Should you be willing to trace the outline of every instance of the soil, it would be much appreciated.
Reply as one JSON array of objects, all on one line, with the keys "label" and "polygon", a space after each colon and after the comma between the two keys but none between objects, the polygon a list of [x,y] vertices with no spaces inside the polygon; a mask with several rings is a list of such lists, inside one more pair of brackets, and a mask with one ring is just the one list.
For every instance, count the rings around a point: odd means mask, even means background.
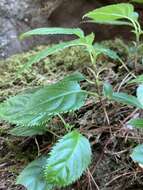
[{"label": "soil", "polygon": [[[132,118],[135,114],[141,114],[141,112],[130,106],[126,106],[118,103],[105,100],[101,103],[90,97],[82,108],[74,113],[64,115],[65,120],[80,130],[82,134],[89,138],[92,148],[92,163],[89,168],[89,170],[83,175],[81,179],[71,186],[64,189],[71,190],[143,190],[143,171],[138,165],[131,160],[130,155],[133,147],[139,142],[143,142],[143,134],[141,130],[131,129],[127,126],[127,121]],[[27,88],[35,87],[41,85],[50,84],[60,79],[64,76],[78,70],[85,75],[88,79],[93,80],[93,76],[89,71],[89,67],[92,67],[87,53],[81,47],[70,48],[45,59],[28,70],[17,79],[16,74],[21,67],[31,56],[45,47],[40,46],[29,52],[17,55],[0,62],[0,100],[1,102],[8,98],[9,96],[17,94]],[[50,150],[51,146],[57,141],[57,137],[54,134],[61,136],[65,133],[61,122],[57,117],[53,121],[56,127],[50,129],[55,133],[47,133],[43,136],[38,136],[30,138],[24,138],[12,136],[9,134],[9,130],[15,126],[4,122],[0,122],[0,190],[25,190],[24,187],[15,185],[16,178],[21,170],[31,161],[37,157],[38,152],[36,142],[38,142],[40,149],[40,154],[47,154]],[[127,84],[128,79],[131,79],[131,76],[119,62],[102,55],[97,59],[97,68],[103,68],[103,71],[100,76],[100,81],[108,81],[113,85],[114,89],[131,94],[135,94],[136,86]],[[117,39],[114,41],[103,42],[106,46],[117,51],[119,56],[123,59],[129,70],[133,73],[133,68],[130,63],[133,61],[133,57],[128,45],[125,45],[122,40]],[[91,91],[96,91],[95,87],[85,81],[81,83],[82,89],[87,89]],[[105,107],[107,116],[103,111],[103,103]],[[141,57],[139,54],[138,58],[141,62]],[[102,84],[100,90],[102,93]],[[136,74],[140,73],[139,69]],[[108,116],[109,120],[107,123],[107,117]]]}]

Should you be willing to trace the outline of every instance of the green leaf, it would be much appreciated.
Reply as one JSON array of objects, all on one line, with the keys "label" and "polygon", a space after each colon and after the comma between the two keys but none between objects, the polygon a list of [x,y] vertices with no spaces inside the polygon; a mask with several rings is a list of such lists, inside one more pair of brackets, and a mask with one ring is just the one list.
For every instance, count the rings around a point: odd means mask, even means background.
[{"label": "green leaf", "polygon": [[129,81],[128,84],[136,83],[137,84],[142,84],[143,82],[143,74],[138,76],[134,79]]},{"label": "green leaf", "polygon": [[71,74],[63,79],[62,81],[67,81],[65,82],[70,81],[75,81],[79,82],[85,80],[85,77],[79,72],[75,72]]},{"label": "green leaf", "polygon": [[99,8],[96,9],[90,12],[83,16],[86,17],[87,17],[93,20],[94,22],[104,24],[120,24],[122,25],[123,23],[129,25],[132,23],[128,22],[124,22],[119,20],[122,19],[126,19],[131,20],[129,19],[136,20],[138,19],[138,13],[134,12],[134,6],[128,3],[118,3],[120,4],[115,4],[106,6]]},{"label": "green leaf", "polygon": [[77,131],[73,131],[64,136],[53,148],[51,152],[45,168],[45,178],[48,183],[56,184],[58,187],[65,186],[66,186],[76,181],[83,173],[87,168],[89,165],[91,161],[91,150],[90,145],[88,139],[87,139],[78,132]]},{"label": "green leaf", "polygon": [[39,126],[30,126],[32,127],[26,126],[20,126],[16,127],[8,132],[11,133],[9,134],[16,136],[26,136],[24,137],[28,136],[43,135],[47,130],[45,126],[46,125],[41,125]]},{"label": "green leaf", "polygon": [[143,128],[143,119],[131,119],[128,123],[134,127],[137,128]]},{"label": "green leaf", "polygon": [[115,60],[119,59],[119,57],[116,52],[99,44],[97,43],[95,43],[94,46],[96,52],[98,52],[98,54],[102,54],[106,55],[112,59]]},{"label": "green leaf", "polygon": [[137,96],[138,100],[140,103],[142,107],[143,110],[143,85],[140,85],[137,89]]},{"label": "green leaf", "polygon": [[140,103],[136,97],[129,95],[125,93],[120,93],[114,92],[112,96],[112,100],[117,101],[117,102],[133,106],[140,108],[142,108],[141,104]]},{"label": "green leaf", "polygon": [[44,167],[46,163],[46,158],[44,157],[42,157],[30,163],[21,173],[18,177],[17,180],[16,184],[20,184],[26,187],[27,189],[28,190],[49,190],[53,189],[53,185],[47,183],[44,178],[43,171],[43,167]]},{"label": "green leaf", "polygon": [[0,118],[1,120],[5,120],[15,124],[29,126],[40,125],[44,123],[52,117],[60,113],[62,113],[76,110],[83,106],[86,96],[86,92],[81,90],[80,86],[79,85],[76,81],[62,81],[55,84],[43,87],[32,92],[28,92],[12,97],[11,97],[5,102],[0,104]]},{"label": "green leaf", "polygon": [[58,44],[54,45],[51,47],[46,48],[43,50],[39,52],[35,55],[31,57],[29,61],[25,64],[24,65],[18,72],[18,74],[20,74],[26,70],[30,67],[35,63],[36,63],[50,55],[51,55],[64,49],[69,47],[76,46],[80,45],[80,41],[78,40],[72,40],[74,41],[65,42]]},{"label": "green leaf", "polygon": [[131,0],[131,2],[142,3],[143,3],[143,0]]},{"label": "green leaf", "polygon": [[109,84],[111,83],[105,82],[103,85],[103,92],[104,96],[108,98],[108,99],[112,99],[113,94],[113,90],[111,85]]},{"label": "green leaf", "polygon": [[132,158],[134,162],[136,162],[140,164],[143,164],[143,144],[141,144],[137,146],[133,149],[132,155],[131,153],[131,158]]},{"label": "green leaf", "polygon": [[53,27],[49,28],[39,28],[32,30],[29,31],[25,33],[20,36],[21,39],[32,36],[37,35],[50,35],[61,34],[59,35],[63,34],[72,35],[77,35],[79,38],[79,36],[84,37],[84,32],[79,28],[64,28],[56,27]]}]

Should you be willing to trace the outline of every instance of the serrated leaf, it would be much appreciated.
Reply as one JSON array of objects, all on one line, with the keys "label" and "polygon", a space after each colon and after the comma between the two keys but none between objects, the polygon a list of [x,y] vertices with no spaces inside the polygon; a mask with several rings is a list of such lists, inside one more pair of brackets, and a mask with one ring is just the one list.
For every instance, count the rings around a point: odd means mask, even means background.
[{"label": "serrated leaf", "polygon": [[115,60],[119,59],[119,57],[116,52],[99,44],[97,43],[95,43],[94,46],[96,52],[100,52],[97,54],[102,54],[106,55],[112,59]]},{"label": "serrated leaf", "polygon": [[129,124],[136,128],[143,128],[143,119],[132,119],[127,123]]},{"label": "serrated leaf", "polygon": [[140,103],[142,107],[143,110],[143,85],[140,85],[137,89],[137,96],[138,100]]},{"label": "serrated leaf", "polygon": [[32,36],[37,35],[53,35],[58,34],[62,35],[60,34],[71,35],[75,35],[79,36],[84,37],[84,32],[79,28],[66,28],[54,27],[50,27],[48,28],[39,28],[32,30],[29,31],[25,33],[20,36],[21,39]]},{"label": "serrated leaf", "polygon": [[129,95],[125,93],[120,93],[114,92],[112,95],[112,100],[117,101],[117,102],[133,106],[140,108],[142,108],[142,106],[136,97]]},{"label": "serrated leaf", "polygon": [[58,187],[65,186],[66,186],[76,181],[83,173],[87,168],[91,161],[91,150],[90,145],[88,139],[87,139],[78,132],[77,131],[73,131],[64,136],[53,148],[51,152],[45,168],[45,178],[48,183],[52,183],[57,185]]},{"label": "serrated leaf", "polygon": [[40,135],[44,135],[42,134],[46,133],[47,129],[46,129],[45,125],[40,125],[42,126],[30,126],[32,127],[26,126],[20,126],[16,127],[8,132],[11,133],[9,134],[16,136],[25,136],[25,137],[27,136],[32,137],[30,136]]},{"label": "serrated leaf", "polygon": [[52,117],[60,113],[62,113],[76,110],[83,106],[86,96],[86,92],[81,90],[80,86],[79,85],[76,81],[62,81],[55,84],[47,86],[44,87],[29,93],[25,93],[12,97],[11,97],[6,101],[5,102],[0,104],[0,118],[1,120],[5,120],[15,124],[21,125],[28,126],[40,125],[44,123]]},{"label": "serrated leaf", "polygon": [[18,177],[16,183],[16,184],[20,184],[26,187],[27,189],[28,190],[49,190],[53,189],[53,185],[47,183],[44,178],[43,171],[43,167],[45,166],[46,162],[46,157],[42,157],[30,163],[21,173]]},{"label": "serrated leaf", "polygon": [[128,84],[136,83],[137,84],[142,84],[143,82],[143,75],[140,75],[138,76],[134,79],[129,81]]},{"label": "serrated leaf", "polygon": [[109,84],[111,83],[105,82],[104,81],[103,88],[103,92],[104,96],[108,98],[108,99],[112,99],[113,94],[113,90],[111,85]]},{"label": "serrated leaf", "polygon": [[132,155],[131,153],[131,158],[132,158],[134,162],[136,162],[140,164],[143,164],[143,144],[141,144],[137,146],[133,149]]},{"label": "serrated leaf", "polygon": [[120,21],[120,19],[128,19],[137,20],[138,18],[138,13],[134,12],[134,6],[128,3],[120,3],[118,4],[109,5],[99,8],[98,8],[84,15],[84,17],[87,17],[93,20],[94,22],[104,24],[120,24],[122,25],[123,23],[127,25],[130,25],[130,22],[127,21],[127,22]]}]

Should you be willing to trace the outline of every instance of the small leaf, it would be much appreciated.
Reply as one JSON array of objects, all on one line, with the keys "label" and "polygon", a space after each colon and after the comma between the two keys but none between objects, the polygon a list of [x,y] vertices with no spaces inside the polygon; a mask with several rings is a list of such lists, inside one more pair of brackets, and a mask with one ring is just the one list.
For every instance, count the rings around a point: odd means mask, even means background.
[{"label": "small leaf", "polygon": [[138,76],[134,79],[129,81],[128,84],[136,83],[137,84],[142,84],[143,82],[143,75],[140,75]]},{"label": "small leaf", "polygon": [[25,33],[20,36],[21,39],[32,36],[37,35],[53,35],[57,34],[55,35],[60,34],[71,35],[75,35],[79,36],[84,37],[84,32],[79,28],[64,28],[56,27],[52,27],[50,28],[39,28],[32,30],[29,31]]},{"label": "small leaf", "polygon": [[20,184],[26,187],[27,189],[28,190],[52,190],[53,185],[47,183],[44,178],[43,173],[43,167],[44,167],[46,163],[46,158],[44,157],[42,157],[30,163],[21,173],[18,177],[17,180],[16,184]]},{"label": "small leaf", "polygon": [[79,72],[75,72],[71,74],[63,79],[62,81],[68,82],[69,81],[75,81],[79,82],[85,80],[85,77]]},{"label": "small leaf", "polygon": [[6,101],[5,102],[0,104],[0,118],[1,120],[5,120],[15,124],[27,126],[32,126],[44,124],[46,122],[53,116],[57,115],[57,114],[76,110],[83,106],[86,96],[87,95],[85,91],[82,91],[79,85],[76,81],[61,81],[55,84],[43,87],[32,92],[28,92],[12,97],[11,97]]},{"label": "small leaf", "polygon": [[116,52],[99,44],[97,43],[95,43],[94,46],[96,52],[100,52],[97,54],[102,54],[106,55],[112,59],[115,60],[119,59],[119,57]]},{"label": "small leaf", "polygon": [[108,99],[112,99],[113,92],[112,85],[111,87],[110,83],[106,82],[103,84],[103,92],[104,96],[108,98]]},{"label": "small leaf", "polygon": [[136,162],[140,164],[143,164],[143,144],[141,144],[137,146],[133,149],[132,155],[131,153],[131,158],[132,158],[134,162]]},{"label": "small leaf", "polygon": [[29,136],[42,135],[47,132],[45,125],[40,125],[42,126],[30,126],[32,127],[26,126],[20,126],[16,127],[8,132],[11,133],[9,134],[16,136],[26,136],[24,137]]},{"label": "small leaf", "polygon": [[53,148],[51,152],[45,168],[45,178],[48,183],[56,184],[59,188],[60,187],[66,186],[74,182],[79,178],[80,178],[83,173],[87,168],[89,165],[91,161],[91,150],[89,142],[86,138],[76,131],[73,131],[64,136]]},{"label": "small leaf", "polygon": [[140,85],[137,89],[137,96],[138,100],[140,103],[142,107],[143,110],[143,85]]},{"label": "small leaf", "polygon": [[122,19],[126,19],[131,20],[129,19],[136,20],[138,19],[138,13],[134,12],[134,6],[128,3],[118,3],[120,4],[115,4],[106,6],[99,8],[96,9],[90,12],[83,16],[86,17],[87,17],[93,20],[94,22],[104,24],[120,24],[122,25],[123,23],[127,25],[129,25],[132,23],[128,22],[124,22],[119,20]]},{"label": "small leaf", "polygon": [[131,2],[142,3],[143,3],[143,0],[131,0]]},{"label": "small leaf", "polygon": [[127,123],[129,124],[136,128],[143,128],[143,119],[132,119]]},{"label": "small leaf", "polygon": [[129,95],[125,93],[119,93],[115,92],[114,94],[113,92],[112,99],[112,100],[117,101],[117,102],[133,106],[140,108],[142,108],[141,104],[140,103],[136,97]]}]

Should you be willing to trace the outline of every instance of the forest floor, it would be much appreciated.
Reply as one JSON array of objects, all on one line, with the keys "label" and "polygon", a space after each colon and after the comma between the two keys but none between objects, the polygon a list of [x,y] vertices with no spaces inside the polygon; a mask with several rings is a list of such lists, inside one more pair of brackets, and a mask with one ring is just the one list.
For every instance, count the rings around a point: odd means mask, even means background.
[{"label": "forest floor", "polygon": [[[136,114],[141,114],[138,109],[114,102],[105,101],[104,104],[106,108],[107,115],[104,114],[101,103],[89,98],[81,109],[71,114],[65,115],[65,120],[79,129],[82,133],[89,138],[92,148],[92,163],[89,168],[90,172],[86,172],[76,183],[65,189],[74,190],[143,190],[143,171],[138,165],[131,160],[130,155],[133,147],[139,142],[143,142],[143,134],[141,130],[133,129],[128,126],[127,122]],[[65,75],[78,71],[84,74],[88,79],[93,80],[93,75],[88,71],[91,64],[88,55],[79,47],[67,49],[61,52],[47,58],[35,65],[16,80],[16,74],[23,64],[26,63],[30,56],[44,47],[40,46],[29,52],[14,56],[4,61],[0,61],[0,102],[2,102],[10,96],[18,93],[24,90],[24,89],[42,85],[50,84],[60,79]],[[24,187],[15,185],[16,178],[20,171],[31,161],[37,157],[39,150],[37,150],[37,141],[40,149],[40,154],[46,154],[50,151],[51,145],[57,141],[56,135],[61,136],[65,133],[61,122],[57,117],[54,120],[56,127],[49,129],[54,132],[49,132],[43,136],[39,136],[30,138],[18,137],[10,135],[8,131],[15,126],[1,121],[0,124],[0,190],[24,190]],[[100,76],[101,81],[108,81],[113,85],[114,89],[134,95],[136,90],[136,85],[130,85],[126,83],[132,77],[118,61],[112,60],[105,56],[100,56],[97,61],[97,68],[103,68],[103,72]],[[127,46],[121,40],[117,39],[115,41],[105,42],[106,45],[117,52],[131,72],[133,71],[132,63],[133,59]],[[97,92],[96,91],[95,87],[85,82],[81,83],[82,88]],[[141,73],[143,69],[138,69],[137,74]],[[108,116],[109,120],[107,123],[107,117]],[[140,55],[139,56],[139,60],[141,60]]]}]

